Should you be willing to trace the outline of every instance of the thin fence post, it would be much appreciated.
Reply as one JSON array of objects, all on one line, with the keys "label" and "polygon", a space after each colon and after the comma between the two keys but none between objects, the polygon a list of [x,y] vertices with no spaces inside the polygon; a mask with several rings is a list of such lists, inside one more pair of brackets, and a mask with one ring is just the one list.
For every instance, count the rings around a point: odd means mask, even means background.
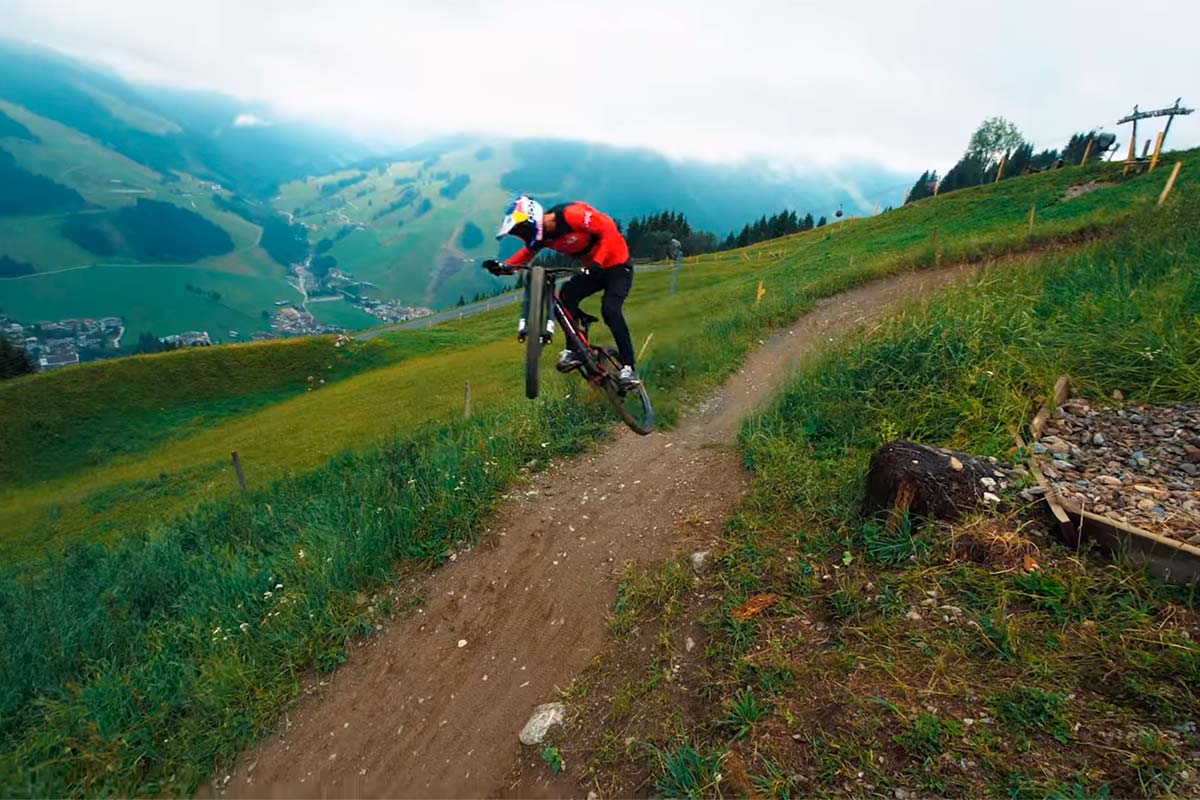
[{"label": "thin fence post", "polygon": [[994,182],[997,184],[1002,177],[1006,165],[1007,157],[1006,153],[1002,158],[999,166],[996,178]]},{"label": "thin fence post", "polygon": [[1032,233],[1034,228],[1035,219],[1036,211],[1036,202],[1031,204],[1028,221],[1028,228],[1030,233]]},{"label": "thin fence post", "polygon": [[238,451],[231,451],[231,459],[239,486],[242,491],[245,491],[246,487],[245,479]]},{"label": "thin fence post", "polygon": [[468,420],[471,416],[471,389],[469,381],[465,383],[464,404],[464,418]]},{"label": "thin fence post", "polygon": [[637,355],[637,361],[641,361],[644,354],[654,334],[652,331],[647,337],[642,347]]},{"label": "thin fence post", "polygon": [[1182,167],[1182,161],[1178,161],[1175,165],[1169,177],[1157,203],[1158,206],[1162,206],[1165,202],[1171,192]]}]

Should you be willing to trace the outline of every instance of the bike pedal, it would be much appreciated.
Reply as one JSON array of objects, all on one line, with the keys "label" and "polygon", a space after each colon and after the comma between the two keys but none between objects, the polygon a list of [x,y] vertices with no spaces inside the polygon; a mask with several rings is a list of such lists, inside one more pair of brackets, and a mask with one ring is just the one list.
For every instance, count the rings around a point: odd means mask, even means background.
[{"label": "bike pedal", "polygon": [[552,340],[552,335],[548,334],[543,334],[541,337],[542,344],[549,344]]}]

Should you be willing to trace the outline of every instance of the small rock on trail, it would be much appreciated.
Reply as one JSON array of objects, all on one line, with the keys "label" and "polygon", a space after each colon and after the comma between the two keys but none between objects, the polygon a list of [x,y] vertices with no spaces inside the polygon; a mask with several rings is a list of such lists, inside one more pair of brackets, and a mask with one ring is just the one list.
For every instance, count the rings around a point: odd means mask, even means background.
[{"label": "small rock on trail", "polygon": [[523,745],[533,746],[541,743],[551,728],[557,725],[561,725],[565,718],[566,709],[564,704],[560,702],[553,702],[539,705],[535,710],[519,734],[519,739]]}]

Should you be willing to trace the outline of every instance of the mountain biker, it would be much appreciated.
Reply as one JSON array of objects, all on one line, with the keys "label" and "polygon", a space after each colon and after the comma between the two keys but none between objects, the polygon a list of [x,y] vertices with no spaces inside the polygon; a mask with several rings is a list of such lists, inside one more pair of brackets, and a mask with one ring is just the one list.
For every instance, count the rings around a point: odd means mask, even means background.
[{"label": "mountain biker", "polygon": [[[602,290],[601,315],[614,336],[622,366],[617,380],[624,389],[637,386],[632,339],[621,308],[632,286],[633,268],[627,244],[614,221],[586,203],[574,202],[557,205],[547,210],[529,197],[521,195],[509,206],[497,234],[498,241],[507,235],[516,236],[525,246],[503,263],[493,260],[484,261],[483,266],[495,275],[512,275],[516,270],[528,267],[542,249],[549,249],[578,258],[585,271],[573,276],[562,287],[558,295],[574,320],[590,319],[579,311],[579,302]],[[579,354],[567,347],[559,356],[558,369],[565,372],[580,366],[583,362]],[[517,338],[525,337],[525,319],[521,318]]]}]

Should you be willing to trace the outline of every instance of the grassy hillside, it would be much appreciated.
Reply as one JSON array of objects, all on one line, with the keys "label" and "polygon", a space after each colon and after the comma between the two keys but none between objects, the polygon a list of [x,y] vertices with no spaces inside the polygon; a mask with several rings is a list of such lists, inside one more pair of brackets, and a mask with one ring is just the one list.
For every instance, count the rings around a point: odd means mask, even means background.
[{"label": "grassy hillside", "polygon": [[[158,173],[68,127],[32,113],[18,105],[0,100],[0,111],[30,133],[29,137],[0,140],[19,168],[81,195],[88,207],[73,213],[16,213],[0,216],[0,253],[33,265],[36,273],[17,279],[0,280],[0,306],[8,315],[26,322],[76,317],[122,316],[132,332],[154,331],[160,335],[195,328],[222,339],[230,329],[244,334],[269,327],[260,313],[279,299],[298,299],[285,280],[285,270],[258,247],[262,228],[214,205],[212,184],[185,173]],[[212,302],[184,289],[189,284],[222,294],[221,302]],[[177,213],[140,214],[148,208],[179,209]],[[180,249],[190,229],[196,247]]]},{"label": "grassy hillside", "polygon": [[224,419],[337,383],[350,376],[472,341],[465,335],[438,329],[400,337],[378,337],[366,342],[340,341],[334,337],[314,337],[168,353],[87,364],[62,373],[45,373],[0,383],[0,417],[6,419],[0,434],[0,481],[10,485],[26,485],[60,478],[170,440],[185,438]]},{"label": "grassy hillside", "polygon": [[[828,175],[815,171],[787,175],[749,166],[721,166],[671,160],[653,152],[606,147],[579,142],[544,140],[482,143],[463,138],[419,147],[390,159],[373,160],[352,169],[286,184],[272,202],[321,230],[313,236],[337,240],[332,253],[342,267],[410,302],[443,307],[496,286],[492,278],[475,270],[462,259],[492,256],[497,248],[491,236],[512,193],[531,192],[547,205],[581,198],[622,220],[668,208],[681,210],[695,226],[725,234],[763,213],[775,213],[787,206],[827,215],[843,201],[851,213],[867,211],[877,200],[885,205],[898,202],[906,185],[897,175],[869,166],[848,166]],[[483,232],[483,240],[463,242],[462,231],[468,222]]]},{"label": "grassy hillside", "polygon": [[499,185],[503,171],[512,166],[505,148],[480,159],[478,145],[470,145],[432,159],[419,152],[414,160],[394,162],[368,169],[346,171],[286,184],[273,202],[278,209],[294,213],[299,220],[318,228],[311,234],[314,243],[326,237],[334,242],[329,254],[337,259],[339,268],[350,272],[358,279],[375,283],[388,295],[433,307],[453,304],[461,294],[469,297],[500,284],[464,259],[492,257],[497,245],[490,236],[471,247],[462,247],[460,231],[467,221],[491,232],[509,196]]},{"label": "grassy hillside", "polygon": [[[1038,534],[1044,525],[1033,509],[1020,508],[1005,518],[890,532],[861,513],[865,471],[873,450],[897,437],[1008,459],[1016,454],[1011,431],[1024,426],[1059,374],[1068,373],[1083,396],[1103,405],[1118,388],[1134,403],[1195,403],[1200,396],[1200,242],[1200,197],[1194,184],[1165,211],[1144,207],[1113,236],[1069,253],[1024,258],[910,311],[882,328],[839,345],[800,375],[769,410],[745,423],[741,441],[755,475],[751,493],[727,528],[711,573],[694,585],[686,566],[672,563],[628,583],[620,632],[637,631],[653,644],[646,655],[628,659],[629,642],[614,642],[607,663],[571,690],[587,715],[562,751],[604,793],[618,796],[653,789],[662,796],[816,795],[1098,798],[1195,795],[1195,736],[1190,722],[1200,711],[1200,659],[1195,588],[1171,587],[1096,552],[1072,550]],[[777,605],[755,618],[738,623],[728,614],[753,595],[776,595]],[[684,657],[680,640],[698,627],[706,631],[703,647]],[[681,701],[679,686],[702,687],[703,702]]]},{"label": "grassy hillside", "polygon": [[[176,793],[190,791],[215,763],[268,729],[297,691],[297,676],[307,668],[333,669],[345,658],[348,641],[371,630],[390,608],[356,601],[393,581],[397,564],[437,562],[457,540],[476,533],[490,505],[526,464],[576,451],[609,430],[610,415],[601,405],[562,396],[581,392],[577,381],[564,381],[535,404],[510,399],[519,396],[520,352],[511,342],[512,312],[504,310],[444,326],[471,339],[266,406],[215,422],[185,438],[155,444],[67,478],[5,491],[0,500],[6,562],[26,559],[24,579],[0,579],[0,784],[11,794]],[[889,271],[1033,248],[1043,241],[1113,229],[1138,218],[1161,189],[1165,173],[1137,177],[1063,203],[1064,189],[1099,177],[1115,179],[1119,168],[1098,164],[947,195],[871,219],[854,220],[697,264],[682,275],[680,294],[668,295],[669,272],[639,272],[627,311],[638,343],[655,334],[640,369],[668,424],[686,403],[735,370],[743,354],[773,327],[795,318],[812,300]],[[828,459],[878,429],[859,425],[851,394],[845,413],[833,388],[820,405],[839,428],[828,441]],[[1160,234],[1086,246],[1083,264],[1116,245],[1115,258],[1142,258]],[[1166,281],[1186,241],[1168,243],[1144,278],[1147,287]],[[237,497],[225,462],[231,449],[241,450],[253,491]],[[1184,173],[1174,212],[1194,222],[1196,181]],[[806,480],[783,501],[802,501],[825,490],[789,461],[785,475]],[[477,414],[469,423],[455,419],[464,380],[471,379]],[[11,401],[36,405],[31,391],[52,392],[55,384],[21,380]],[[133,369],[127,389],[150,396],[156,392],[152,371]],[[849,482],[855,471],[832,461],[819,462],[816,477]],[[949,394],[927,401],[935,411],[954,402],[973,410],[980,400]],[[998,332],[992,317],[976,315],[981,349]],[[1032,235],[1026,227],[1029,203],[1037,199],[1040,220]],[[757,560],[744,567],[745,579],[773,572]],[[1053,273],[1056,261],[1034,258],[1028,271]],[[757,463],[796,436],[779,426],[778,440]],[[35,559],[41,548],[69,544],[66,553]],[[954,332],[933,344],[957,349],[964,340]],[[412,332],[392,334],[388,347],[402,347]],[[760,305],[752,301],[760,279],[768,290]],[[118,434],[126,421],[99,424]]]},{"label": "grassy hillside", "polygon": [[[1076,234],[1125,217],[1156,196],[1166,175],[1140,176],[1066,202],[1060,200],[1067,187],[1119,172],[1119,167],[1103,165],[1048,174],[952,194],[872,218],[857,219],[703,262],[684,272],[682,293],[670,298],[667,271],[638,273],[627,313],[638,345],[652,332],[655,339],[639,367],[652,389],[661,418],[669,421],[683,402],[728,373],[760,329],[792,318],[812,300],[889,271],[954,259],[977,258],[1032,246],[1044,238]],[[0,548],[29,555],[78,539],[119,537],[123,532],[231,491],[233,482],[225,466],[229,451],[237,448],[254,467],[248,475],[253,485],[265,486],[277,477],[311,470],[342,448],[358,447],[440,417],[459,404],[464,380],[471,380],[477,405],[485,406],[518,393],[520,350],[511,343],[513,311],[504,309],[443,327],[468,333],[478,345],[439,351],[439,358],[417,359],[386,367],[340,385],[194,431],[192,435],[74,473],[71,478],[0,490],[0,513],[9,524]],[[139,498],[132,489],[158,479],[170,484],[170,490]],[[748,325],[753,333],[704,336],[721,319],[732,331]],[[1039,221],[1032,236],[1027,229],[1028,203],[1038,201]],[[749,306],[760,278],[768,289],[762,305]],[[130,388],[153,397],[154,385]],[[117,492],[122,502],[96,502]],[[400,342],[416,333],[389,334]],[[1192,184],[1186,174],[1180,181],[1181,190]]]}]

